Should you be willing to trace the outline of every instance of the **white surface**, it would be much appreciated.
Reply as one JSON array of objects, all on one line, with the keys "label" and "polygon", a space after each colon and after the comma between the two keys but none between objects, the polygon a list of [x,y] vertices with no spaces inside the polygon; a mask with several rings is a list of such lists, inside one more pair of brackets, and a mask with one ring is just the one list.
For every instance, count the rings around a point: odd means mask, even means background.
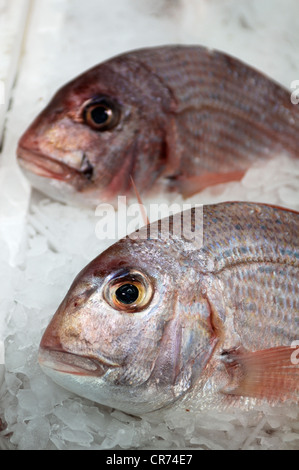
[{"label": "white surface", "polygon": [[5,115],[9,106],[13,83],[16,77],[17,69],[20,57],[22,46],[30,4],[30,0],[0,0],[0,83],[2,84],[4,93],[4,101],[1,100],[2,97],[0,93],[0,142],[2,141]]},{"label": "white surface", "polygon": [[[6,381],[0,392],[0,417],[4,413],[12,436],[9,442],[0,436],[0,448],[13,445],[20,449],[39,448],[112,448],[122,443],[123,448],[142,447],[161,448],[193,446],[204,448],[265,448],[281,446],[286,442],[293,447],[298,429],[298,411],[286,408],[281,414],[272,410],[260,422],[258,416],[241,415],[232,422],[232,416],[185,417],[186,415],[139,421],[118,412],[110,412],[72,395],[51,383],[41,372],[36,363],[36,353],[42,333],[78,271],[93,257],[107,247],[107,242],[96,240],[95,227],[98,220],[93,213],[30,196],[30,188],[16,166],[15,153],[18,138],[36,114],[41,110],[58,87],[83,70],[117,53],[138,47],[170,43],[199,43],[228,52],[257,67],[289,88],[291,80],[299,79],[299,30],[298,25],[299,3],[295,0],[258,0],[134,0],[34,0],[32,4],[22,59],[18,63],[18,75],[11,108],[8,114],[3,151],[0,157],[0,339],[6,339]],[[262,174],[259,168],[251,169],[242,183],[234,183],[200,194],[200,202],[215,202],[227,199],[251,199],[299,208],[299,163],[282,160],[269,164]],[[14,57],[19,57],[18,52],[7,53],[8,49],[19,51],[21,33],[16,31],[16,24],[25,24],[19,5],[26,0],[0,0],[0,6],[9,3],[10,19],[15,26],[13,31],[1,28],[0,58],[5,56],[5,80],[11,81]]]}]

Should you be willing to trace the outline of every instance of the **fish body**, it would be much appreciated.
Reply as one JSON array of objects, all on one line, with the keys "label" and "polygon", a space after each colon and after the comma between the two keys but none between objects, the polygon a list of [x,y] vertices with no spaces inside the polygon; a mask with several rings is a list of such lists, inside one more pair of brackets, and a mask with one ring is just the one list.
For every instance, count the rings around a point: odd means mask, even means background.
[{"label": "fish body", "polygon": [[189,196],[211,185],[234,180],[240,180],[248,168],[255,162],[264,162],[280,154],[298,157],[299,108],[291,103],[289,92],[253,68],[226,54],[198,46],[184,46],[172,45],[136,50],[117,56],[87,71],[61,88],[20,139],[17,152],[19,162],[36,187],[56,198],[84,205],[95,205],[103,201],[113,201],[118,194],[128,195],[132,193],[131,177],[142,196],[174,191]]},{"label": "fish body", "polygon": [[[238,406],[245,402],[254,404],[258,399],[273,402],[291,400],[298,403],[299,385],[299,367],[294,345],[299,341],[299,247],[298,243],[299,213],[265,205],[249,203],[224,203],[204,207],[197,217],[194,209],[178,214],[161,222],[151,224],[138,232],[121,240],[100,255],[79,273],[44,334],[40,344],[39,361],[44,371],[58,383],[71,391],[100,403],[137,415],[178,404],[190,408],[222,407],[232,402]],[[182,226],[182,215],[190,217],[192,233],[200,235],[194,238],[180,234],[176,228]]]}]

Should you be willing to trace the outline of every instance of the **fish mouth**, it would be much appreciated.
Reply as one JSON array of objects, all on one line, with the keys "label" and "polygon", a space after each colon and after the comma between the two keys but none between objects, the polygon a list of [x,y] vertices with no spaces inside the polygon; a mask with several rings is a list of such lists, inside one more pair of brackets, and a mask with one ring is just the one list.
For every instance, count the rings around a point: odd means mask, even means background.
[{"label": "fish mouth", "polygon": [[64,352],[57,350],[50,350],[47,348],[39,347],[38,361],[42,368],[46,368],[68,374],[84,376],[95,376],[99,377],[103,376],[106,372],[112,368],[119,367],[117,364],[111,363],[112,364],[105,363],[97,359],[92,359],[84,356],[80,356],[68,352]]},{"label": "fish mouth", "polygon": [[26,148],[19,145],[17,151],[17,155],[20,166],[26,170],[43,177],[48,178],[64,181],[69,180],[72,178],[84,177],[79,170],[71,167],[66,164],[55,159],[38,151],[34,150],[29,150]]}]

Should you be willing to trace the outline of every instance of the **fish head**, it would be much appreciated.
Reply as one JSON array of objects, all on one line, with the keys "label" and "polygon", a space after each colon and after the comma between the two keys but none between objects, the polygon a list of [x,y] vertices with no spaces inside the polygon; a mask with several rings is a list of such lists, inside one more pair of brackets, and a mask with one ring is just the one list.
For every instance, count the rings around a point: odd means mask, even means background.
[{"label": "fish head", "polygon": [[205,366],[212,352],[214,341],[209,324],[209,308],[205,299],[201,299],[194,309],[194,291],[191,287],[192,281],[186,286],[186,270],[179,269],[180,263],[171,255],[171,249],[165,250],[157,240],[137,242],[126,238],[112,246],[88,265],[77,277],[46,330],[40,344],[39,361],[45,373],[61,386],[79,395],[90,399],[98,403],[138,415],[171,405],[189,390]]},{"label": "fish head", "polygon": [[166,118],[165,110],[168,106],[168,91],[156,80],[136,61],[127,59],[125,55],[94,67],[73,80],[60,89],[19,140],[17,152],[18,161],[35,187],[40,190],[59,200],[90,206],[105,201],[112,201],[118,193],[125,195],[131,191],[130,175],[140,188],[150,188],[158,173],[162,171],[165,147],[163,130]]}]

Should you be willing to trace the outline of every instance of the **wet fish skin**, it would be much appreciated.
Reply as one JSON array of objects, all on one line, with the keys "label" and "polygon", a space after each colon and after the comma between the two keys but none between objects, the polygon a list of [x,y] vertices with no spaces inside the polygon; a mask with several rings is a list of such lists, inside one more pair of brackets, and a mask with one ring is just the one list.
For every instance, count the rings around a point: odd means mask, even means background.
[{"label": "wet fish skin", "polygon": [[[59,384],[72,391],[100,403],[137,415],[173,405],[202,409],[209,406],[221,408],[232,402],[237,406],[263,400],[275,402],[289,399],[299,403],[299,366],[291,363],[292,342],[298,340],[299,294],[299,248],[298,243],[299,213],[254,203],[223,203],[204,207],[202,219],[193,220],[193,229],[199,232],[203,223],[203,244],[182,238],[173,233],[173,222],[181,220],[181,214],[170,218],[169,230],[163,231],[160,239],[144,239],[139,231],[133,239],[128,237],[119,241],[91,262],[77,277],[46,330],[40,344],[39,360],[43,370]],[[147,296],[133,305],[115,303],[115,290],[120,285],[134,284],[142,282]]]},{"label": "wet fish skin", "polygon": [[[213,184],[240,179],[252,163],[266,161],[282,153],[298,158],[299,110],[290,100],[290,92],[244,63],[223,53],[198,46],[184,46],[172,45],[136,50],[117,56],[87,71],[61,88],[20,139],[17,152],[19,162],[36,187],[59,199],[93,206],[104,200],[112,201],[118,194],[128,195],[132,193],[131,176],[142,196],[154,194],[158,191],[175,191],[187,196]],[[107,105],[115,119],[100,131],[90,126],[90,104],[103,100],[109,101]]]}]

